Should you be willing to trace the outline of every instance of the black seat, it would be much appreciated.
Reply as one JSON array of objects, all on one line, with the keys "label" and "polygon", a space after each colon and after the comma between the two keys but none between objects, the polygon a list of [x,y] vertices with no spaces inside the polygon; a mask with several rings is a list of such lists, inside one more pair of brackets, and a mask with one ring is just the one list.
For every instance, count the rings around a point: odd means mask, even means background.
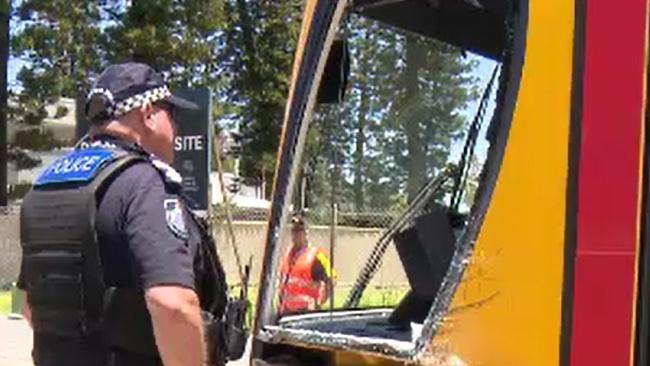
[{"label": "black seat", "polygon": [[448,213],[443,209],[438,209],[417,218],[413,226],[394,235],[393,239],[398,253],[410,285],[410,290],[392,313],[389,319],[391,324],[407,327],[411,322],[422,323],[426,317],[449,267],[455,248],[455,238]]}]

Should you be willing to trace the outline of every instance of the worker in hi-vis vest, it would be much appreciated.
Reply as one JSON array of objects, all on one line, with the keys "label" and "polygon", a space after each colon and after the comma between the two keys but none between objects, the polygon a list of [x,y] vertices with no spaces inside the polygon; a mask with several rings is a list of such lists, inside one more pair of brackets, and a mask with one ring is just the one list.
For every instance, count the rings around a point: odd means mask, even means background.
[{"label": "worker in hi-vis vest", "polygon": [[322,249],[309,244],[307,238],[307,223],[303,217],[292,217],[292,246],[284,258],[281,269],[281,280],[279,313],[283,315],[320,309],[321,305],[328,299],[333,280],[336,275],[332,268],[330,261]]}]

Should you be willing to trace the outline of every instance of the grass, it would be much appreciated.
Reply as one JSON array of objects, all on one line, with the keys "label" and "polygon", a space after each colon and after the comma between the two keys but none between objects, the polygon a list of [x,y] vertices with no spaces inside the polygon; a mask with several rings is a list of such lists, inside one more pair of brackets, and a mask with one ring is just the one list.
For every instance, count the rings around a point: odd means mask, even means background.
[{"label": "grass", "polygon": [[9,291],[0,291],[0,315],[3,315],[8,314],[11,310],[11,292]]},{"label": "grass", "polygon": [[409,286],[400,286],[398,287],[368,287],[364,292],[359,304],[359,308],[386,307],[396,307],[409,290]]},{"label": "grass", "polygon": [[[406,292],[406,289],[398,287],[370,287],[365,291],[360,303],[360,308],[382,307],[383,306],[392,307],[396,305]],[[0,315],[7,315],[11,310],[11,291],[0,291]],[[343,287],[337,289],[335,296],[335,308],[341,309],[349,291],[349,288]],[[249,289],[249,299],[252,303],[250,311],[254,308],[258,290],[255,286]],[[230,291],[232,295],[238,294],[237,288]],[[252,314],[250,312],[249,319]]]},{"label": "grass", "polygon": [[[400,301],[409,289],[409,286],[368,286],[364,292],[359,304],[358,308],[363,309],[385,307],[395,307]],[[336,287],[335,294],[335,301],[334,308],[339,310],[344,309],[344,304],[351,289],[351,285],[341,285]],[[248,298],[251,303],[247,316],[249,324],[252,320],[258,293],[258,288],[252,285],[249,289],[249,294]],[[239,296],[239,286],[232,286],[230,289],[230,296]],[[325,307],[329,309],[329,301]]]},{"label": "grass", "polygon": [[[397,305],[409,289],[408,286],[376,286],[372,287],[368,286],[364,292],[359,304],[358,308],[393,307]],[[343,308],[344,303],[351,289],[351,286],[337,286],[335,290],[335,302],[334,307],[338,309]],[[249,288],[249,299],[253,304],[257,301],[258,289],[255,285]],[[239,286],[232,286],[230,289],[230,296],[239,296]]]}]

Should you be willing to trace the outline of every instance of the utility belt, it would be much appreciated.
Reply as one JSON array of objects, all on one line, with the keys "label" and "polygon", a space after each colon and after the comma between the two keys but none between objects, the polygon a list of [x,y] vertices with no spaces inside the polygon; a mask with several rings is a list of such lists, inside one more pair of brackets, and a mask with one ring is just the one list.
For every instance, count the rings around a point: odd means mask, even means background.
[{"label": "utility belt", "polygon": [[249,305],[247,298],[248,290],[248,281],[250,274],[251,262],[245,268],[241,291],[238,298],[224,298],[220,301],[216,299],[227,292],[224,272],[216,251],[216,245],[205,220],[194,215],[190,215],[199,228],[201,235],[201,244],[204,251],[205,266],[208,273],[212,273],[213,278],[221,278],[223,288],[212,288],[213,301],[214,305],[226,301],[226,307],[220,311],[213,307],[213,311],[209,315],[213,313],[223,314],[222,320],[204,314],[205,330],[209,347],[209,356],[222,349],[222,357],[216,359],[233,361],[241,358],[244,352],[249,332],[246,322],[246,316]]},{"label": "utility belt", "polygon": [[[201,227],[202,240],[201,245],[205,252],[203,257],[206,262],[206,279],[197,290],[201,299],[202,317],[204,324],[204,335],[208,353],[209,365],[222,365],[227,361],[237,360],[243,355],[248,335],[248,330],[246,326],[246,313],[249,306],[245,296],[241,295],[238,299],[227,299],[223,271],[214,248],[214,243],[205,228]],[[147,309],[144,294],[141,290],[115,288],[109,288],[104,297],[104,329],[108,346],[113,349],[119,349],[142,355],[154,357],[158,356],[150,315]]]},{"label": "utility belt", "polygon": [[248,300],[241,298],[239,299],[231,299],[228,304],[225,316],[225,335],[227,355],[227,360],[237,360],[241,358],[244,352],[249,332],[248,328],[246,326],[246,315],[248,307]]},{"label": "utility belt", "polygon": [[[153,359],[158,359],[159,355],[156,345],[151,321],[142,292],[134,290],[110,288],[107,292],[106,300],[107,304],[104,321],[104,327],[105,337],[108,349],[118,353],[122,351],[126,353]],[[248,332],[245,326],[245,318],[247,307],[247,302],[240,299],[228,302],[227,310],[223,318],[216,318],[214,314],[202,310],[205,340],[208,353],[209,365],[222,365],[227,360],[235,360],[241,358],[245,348]]]}]

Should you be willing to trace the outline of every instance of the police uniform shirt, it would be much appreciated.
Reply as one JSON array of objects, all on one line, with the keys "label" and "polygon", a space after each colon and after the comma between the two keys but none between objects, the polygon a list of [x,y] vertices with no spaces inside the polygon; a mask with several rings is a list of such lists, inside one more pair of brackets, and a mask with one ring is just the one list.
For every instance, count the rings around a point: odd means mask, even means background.
[{"label": "police uniform shirt", "polygon": [[[149,163],[141,162],[130,167],[116,177],[102,197],[98,208],[96,228],[100,245],[105,276],[106,286],[133,287],[145,290],[154,286],[172,285],[195,289],[195,280],[193,266],[199,243],[198,234],[187,218],[178,195],[180,187],[178,182],[166,181],[165,173],[160,171]],[[182,217],[177,215],[182,212]]]},{"label": "police uniform shirt", "polygon": [[[106,186],[105,192],[99,192],[95,226],[100,250],[105,283],[107,287],[131,288],[145,290],[154,286],[169,285],[196,290],[195,265],[202,262],[200,258],[200,233],[184,208],[180,196],[180,183],[174,175],[174,170],[159,162],[156,167],[151,162],[143,161],[134,164],[115,176]],[[52,360],[52,355],[70,352],[74,354],[76,345],[67,345],[61,340],[44,337],[34,334],[34,356],[38,365],[62,364],[63,360]],[[122,149],[144,154],[142,148],[111,137],[103,136],[91,142],[106,148]],[[18,288],[26,289],[21,273]],[[136,364],[150,364],[139,359]],[[152,365],[160,364],[157,359]]]}]

